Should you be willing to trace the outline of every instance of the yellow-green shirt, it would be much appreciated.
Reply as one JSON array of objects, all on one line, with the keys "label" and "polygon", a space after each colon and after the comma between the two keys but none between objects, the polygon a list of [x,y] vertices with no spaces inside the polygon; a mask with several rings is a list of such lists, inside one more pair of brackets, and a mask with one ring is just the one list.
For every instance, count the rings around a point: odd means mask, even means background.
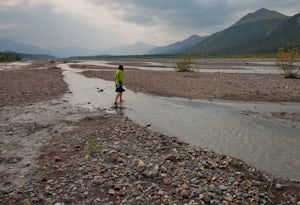
[{"label": "yellow-green shirt", "polygon": [[115,83],[118,84],[118,83],[123,84],[124,82],[123,71],[119,69],[118,69],[115,74]]}]

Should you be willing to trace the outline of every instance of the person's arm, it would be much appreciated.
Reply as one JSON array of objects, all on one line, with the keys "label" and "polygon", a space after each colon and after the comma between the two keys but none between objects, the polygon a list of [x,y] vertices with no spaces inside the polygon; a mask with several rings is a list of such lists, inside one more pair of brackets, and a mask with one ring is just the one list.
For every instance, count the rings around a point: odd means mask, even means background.
[{"label": "person's arm", "polygon": [[115,76],[115,84],[118,84],[119,82],[119,71],[116,71]]},{"label": "person's arm", "polygon": [[120,82],[123,86],[124,82],[124,78],[122,70],[121,72],[120,70],[118,74],[119,76],[119,84]]}]

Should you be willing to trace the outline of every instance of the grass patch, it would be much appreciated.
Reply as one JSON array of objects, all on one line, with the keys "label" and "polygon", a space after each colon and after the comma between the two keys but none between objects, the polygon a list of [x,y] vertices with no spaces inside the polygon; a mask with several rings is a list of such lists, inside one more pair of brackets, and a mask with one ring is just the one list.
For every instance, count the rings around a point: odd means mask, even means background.
[{"label": "grass patch", "polygon": [[237,168],[241,168],[243,164],[242,163],[241,161],[236,159],[232,159],[229,164],[233,167]]},{"label": "grass patch", "polygon": [[88,157],[86,156],[91,156],[93,157],[101,151],[101,147],[99,145],[98,146],[96,142],[92,141],[93,142],[89,142],[88,144],[85,148],[83,152],[83,156]]}]

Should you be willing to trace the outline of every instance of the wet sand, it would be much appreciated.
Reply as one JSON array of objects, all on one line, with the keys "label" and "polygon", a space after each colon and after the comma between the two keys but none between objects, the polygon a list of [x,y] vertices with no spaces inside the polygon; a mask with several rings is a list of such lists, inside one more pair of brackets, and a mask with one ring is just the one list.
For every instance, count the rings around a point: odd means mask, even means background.
[{"label": "wet sand", "polygon": [[[8,71],[1,71],[0,81],[1,95],[0,101],[1,125],[0,159],[1,165],[0,204],[53,204],[57,203],[76,204],[162,204],[200,204],[204,203],[243,204],[296,204],[300,199],[300,191],[299,184],[286,179],[279,179],[263,173],[248,165],[238,160],[188,145],[173,137],[169,137],[140,126],[121,115],[108,114],[101,110],[91,111],[74,108],[65,100],[60,97],[67,92],[67,86],[63,80],[59,69],[46,68],[40,65],[32,65],[31,69]],[[126,75],[126,86],[136,91],[171,96],[177,93],[190,98],[198,98],[193,94],[198,88],[199,79],[205,81],[204,88],[222,88],[221,84],[215,85],[217,81],[212,80],[216,75],[201,79],[202,76],[196,78],[192,77],[193,73],[161,73],[141,71],[129,71]],[[251,82],[255,81],[251,90],[256,92],[251,96],[248,90],[241,100],[253,100],[257,99],[275,101],[299,101],[299,90],[293,91],[299,87],[299,83],[280,78],[254,76]],[[276,98],[268,98],[263,87],[264,81],[282,88]],[[113,72],[101,71],[101,78],[111,79]],[[247,88],[236,88],[235,79],[227,85],[232,86],[230,90],[240,89],[242,91]],[[93,72],[87,71],[86,75],[93,77],[100,76],[100,72]],[[211,95],[212,99],[222,95],[226,99],[227,94],[217,95],[219,91]],[[27,152],[18,153],[19,147],[27,147]],[[36,139],[38,135],[42,136],[38,140],[25,143],[27,139]],[[185,89],[180,89],[176,84],[186,84]],[[152,88],[148,83],[152,83],[162,85]],[[290,91],[280,99],[280,92]],[[228,75],[225,79],[230,80],[235,76]],[[45,114],[42,121],[36,117]],[[31,153],[35,153],[30,158],[26,157]],[[131,77],[130,72],[136,72]],[[244,79],[239,77],[237,81]],[[19,167],[11,170],[14,166]],[[239,98],[233,95],[235,99]]]}]

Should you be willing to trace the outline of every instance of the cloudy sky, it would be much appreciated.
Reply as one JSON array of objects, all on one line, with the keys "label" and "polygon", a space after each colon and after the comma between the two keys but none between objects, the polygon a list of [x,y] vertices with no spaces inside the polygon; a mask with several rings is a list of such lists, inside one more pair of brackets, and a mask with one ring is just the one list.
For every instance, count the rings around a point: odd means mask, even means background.
[{"label": "cloudy sky", "polygon": [[166,45],[184,39],[193,34],[197,34],[201,36],[209,35],[215,32],[222,30],[231,25],[247,14],[255,11],[261,8],[266,8],[270,10],[275,10],[286,15],[291,16],[300,12],[300,4],[299,0],[0,0],[0,38],[8,38],[12,40],[49,49],[56,49],[69,46],[78,46],[100,50],[113,47],[120,45],[129,45],[139,41],[158,46]]}]

